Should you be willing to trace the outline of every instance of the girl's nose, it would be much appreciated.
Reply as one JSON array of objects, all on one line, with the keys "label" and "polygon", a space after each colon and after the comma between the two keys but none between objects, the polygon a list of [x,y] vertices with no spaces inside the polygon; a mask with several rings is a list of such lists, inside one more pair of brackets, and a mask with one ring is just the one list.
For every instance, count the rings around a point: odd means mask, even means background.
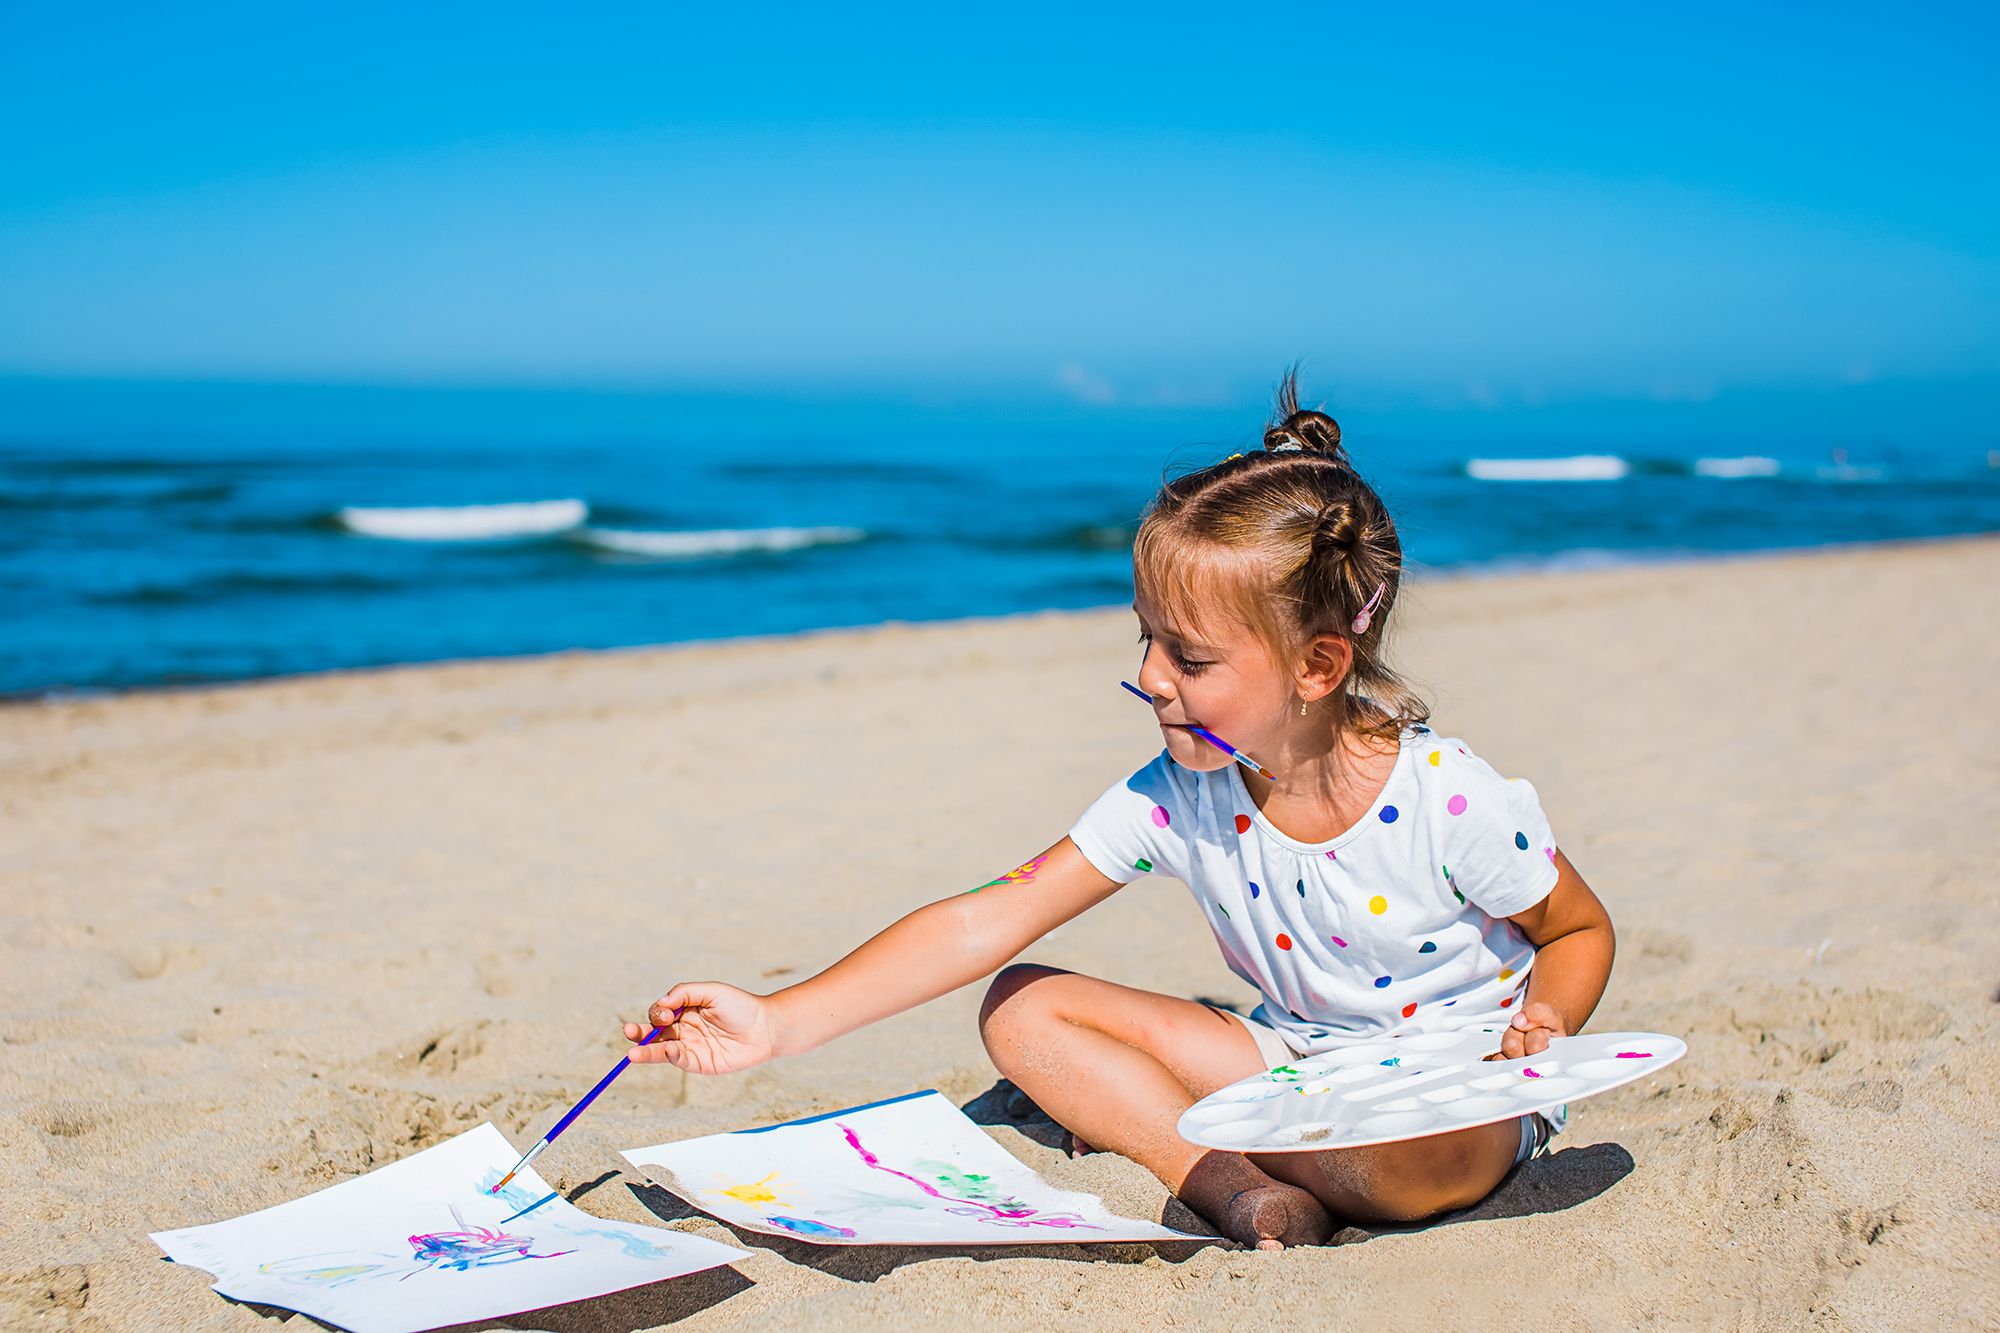
[{"label": "girl's nose", "polygon": [[1160,650],[1157,645],[1149,644],[1143,657],[1139,675],[1139,686],[1158,700],[1172,701],[1176,696],[1170,672],[1154,668],[1155,656]]}]

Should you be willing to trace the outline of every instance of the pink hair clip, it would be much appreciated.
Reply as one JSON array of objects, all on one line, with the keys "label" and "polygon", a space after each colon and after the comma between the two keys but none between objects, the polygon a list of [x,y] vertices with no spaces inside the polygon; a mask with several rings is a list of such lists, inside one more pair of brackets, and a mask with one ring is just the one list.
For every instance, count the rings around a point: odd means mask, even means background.
[{"label": "pink hair clip", "polygon": [[1374,593],[1362,610],[1356,615],[1351,623],[1351,632],[1355,635],[1360,635],[1367,631],[1372,621],[1372,617],[1379,605],[1386,591],[1386,581],[1379,583]]}]

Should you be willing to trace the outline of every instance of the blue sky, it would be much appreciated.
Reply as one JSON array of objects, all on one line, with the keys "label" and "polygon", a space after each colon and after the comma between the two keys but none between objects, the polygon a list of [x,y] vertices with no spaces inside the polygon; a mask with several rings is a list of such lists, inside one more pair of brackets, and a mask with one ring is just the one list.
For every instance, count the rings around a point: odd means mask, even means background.
[{"label": "blue sky", "polygon": [[1207,405],[1263,393],[1277,367],[1299,355],[1330,392],[1412,412],[1561,411],[1600,401],[1688,407],[1810,401],[1832,417],[1869,402],[1967,423],[1992,417],[2000,368],[2000,96],[1991,77],[2000,31],[1994,9],[1434,7],[1415,17],[1326,8],[1219,13],[1213,8],[793,11],[736,20],[680,5],[490,6],[8,7],[0,29],[0,375],[200,379],[716,386],[785,383],[1039,393],[1097,405]]}]

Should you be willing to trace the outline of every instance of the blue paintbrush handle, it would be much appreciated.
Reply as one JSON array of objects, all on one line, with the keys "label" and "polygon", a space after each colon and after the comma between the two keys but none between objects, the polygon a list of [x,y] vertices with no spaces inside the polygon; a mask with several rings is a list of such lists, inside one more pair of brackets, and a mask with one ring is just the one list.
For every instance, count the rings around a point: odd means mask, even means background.
[{"label": "blue paintbrush handle", "polygon": [[[628,1067],[630,1060],[622,1059],[566,1114],[557,1123],[543,1138],[543,1142],[552,1142]],[[662,1027],[655,1027],[639,1045],[648,1045],[666,1030]]]},{"label": "blue paintbrush handle", "polygon": [[[1234,758],[1238,755],[1238,751],[1213,733],[1199,726],[1191,726],[1186,728]],[[1129,682],[1120,680],[1120,684],[1133,694],[1148,703],[1152,703],[1152,696]]]}]

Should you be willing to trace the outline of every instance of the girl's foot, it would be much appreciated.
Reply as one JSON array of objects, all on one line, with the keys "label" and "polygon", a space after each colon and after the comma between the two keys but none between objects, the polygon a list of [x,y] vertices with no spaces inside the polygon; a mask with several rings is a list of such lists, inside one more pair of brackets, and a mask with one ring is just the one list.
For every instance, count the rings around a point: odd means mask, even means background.
[{"label": "girl's foot", "polygon": [[1222,1228],[1231,1239],[1256,1246],[1259,1250],[1277,1251],[1294,1245],[1323,1245],[1331,1233],[1331,1219],[1324,1207],[1309,1192],[1288,1184],[1276,1182],[1243,1190],[1229,1199]]},{"label": "girl's foot", "polygon": [[1212,1152],[1205,1155],[1183,1181],[1177,1195],[1231,1239],[1264,1250],[1280,1250],[1289,1246],[1324,1244],[1332,1232],[1332,1221],[1325,1207],[1309,1191],[1274,1180],[1240,1155]]}]

